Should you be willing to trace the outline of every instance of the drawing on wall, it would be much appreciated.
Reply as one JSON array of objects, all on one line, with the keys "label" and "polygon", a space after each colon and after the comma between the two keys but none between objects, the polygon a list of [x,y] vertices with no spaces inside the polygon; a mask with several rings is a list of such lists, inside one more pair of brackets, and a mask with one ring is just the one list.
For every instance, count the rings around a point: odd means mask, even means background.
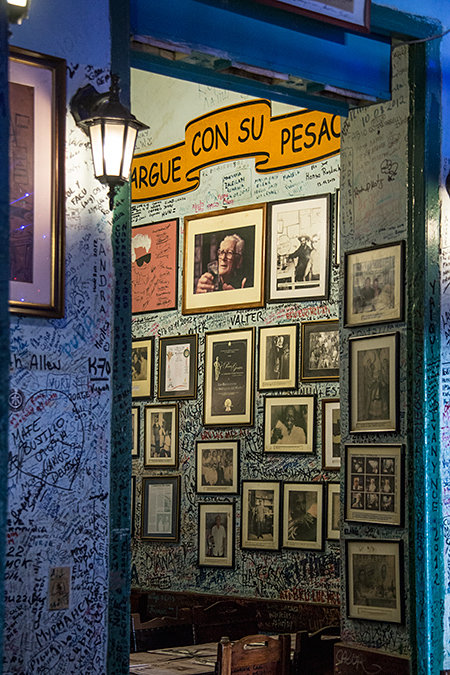
[{"label": "drawing on wall", "polygon": [[178,236],[178,219],[159,222],[132,227],[131,253],[132,257],[131,274],[132,300],[132,312],[135,314],[173,309],[177,308]]},{"label": "drawing on wall", "polygon": [[321,550],[323,546],[323,485],[318,483],[284,483],[283,490],[283,547],[288,548]]},{"label": "drawing on wall", "polygon": [[240,445],[239,440],[233,441],[222,440],[214,441],[197,441],[196,445],[197,487],[197,492],[203,494],[237,494],[239,490],[239,467]]},{"label": "drawing on wall", "polygon": [[131,357],[132,371],[132,398],[152,397],[153,391],[153,369],[154,337],[148,338],[140,338],[132,341],[132,353]]},{"label": "drawing on wall", "polygon": [[280,532],[280,483],[265,481],[242,481],[242,512],[241,535],[241,548],[248,549],[279,550]]},{"label": "drawing on wall", "polygon": [[259,389],[293,389],[297,387],[298,341],[298,324],[290,324],[281,326],[261,327],[259,331]]},{"label": "drawing on wall", "polygon": [[281,396],[272,397],[266,396],[265,401],[264,428],[264,452],[282,452],[313,453],[314,449],[313,439],[314,433],[314,396],[307,397]]},{"label": "drawing on wall", "polygon": [[301,358],[301,379],[304,381],[330,381],[339,379],[339,363],[340,359],[339,348],[339,322],[336,320],[327,320],[302,323]]},{"label": "drawing on wall", "polygon": [[199,527],[198,550],[199,554],[198,561],[199,566],[220,567],[233,567],[234,563],[234,503],[209,503],[207,504],[199,504]]},{"label": "drawing on wall", "polygon": [[159,343],[158,399],[184,399],[195,398],[197,394],[197,378],[198,366],[197,362],[198,334],[191,334],[182,336],[166,337],[160,337]]},{"label": "drawing on wall", "polygon": [[341,465],[341,452],[340,448],[341,438],[340,409],[340,399],[322,399],[322,468],[326,470],[339,470]]},{"label": "drawing on wall", "polygon": [[143,539],[167,541],[174,542],[178,541],[179,533],[180,484],[180,476],[165,476],[143,477],[142,482],[142,514],[141,535]]},{"label": "drawing on wall", "polygon": [[144,466],[149,468],[156,467],[176,467],[178,462],[178,404],[171,405],[157,405],[145,406],[144,411],[145,432],[144,451]]},{"label": "drawing on wall", "polygon": [[330,194],[269,204],[270,222],[269,232],[270,236],[269,261],[270,283],[268,300],[282,302],[292,300],[315,299],[325,299],[328,295],[328,277],[330,257],[329,244],[330,210]]},{"label": "drawing on wall", "polygon": [[327,539],[336,540],[340,539],[340,483],[328,483],[327,486]]}]

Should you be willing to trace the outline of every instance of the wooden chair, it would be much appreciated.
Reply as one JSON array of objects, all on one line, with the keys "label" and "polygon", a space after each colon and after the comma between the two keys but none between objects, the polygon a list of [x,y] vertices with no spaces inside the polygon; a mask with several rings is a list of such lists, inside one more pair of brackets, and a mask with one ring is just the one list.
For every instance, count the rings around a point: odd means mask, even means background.
[{"label": "wooden chair", "polygon": [[205,608],[198,606],[192,608],[194,644],[201,644],[213,642],[219,642],[222,637],[225,636],[232,640],[236,640],[248,635],[259,632],[257,622],[256,609],[253,603],[241,603],[231,600],[219,601]]},{"label": "wooden chair", "polygon": [[340,639],[340,626],[328,626],[310,634],[306,631],[300,631],[296,633],[296,641],[291,666],[291,675],[333,675],[334,669],[334,646]]},{"label": "wooden chair", "polygon": [[245,637],[233,643],[227,637],[223,637],[218,646],[217,668],[216,675],[231,675],[238,673],[255,671],[259,675],[289,675],[290,653],[290,634],[284,634],[274,637],[258,634]]}]

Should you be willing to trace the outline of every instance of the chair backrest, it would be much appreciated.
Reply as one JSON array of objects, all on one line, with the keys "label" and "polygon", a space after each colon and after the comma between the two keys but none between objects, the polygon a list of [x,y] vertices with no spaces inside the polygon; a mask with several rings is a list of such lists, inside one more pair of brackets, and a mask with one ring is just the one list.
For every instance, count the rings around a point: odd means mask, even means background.
[{"label": "chair backrest", "polygon": [[212,642],[218,642],[223,636],[227,636],[232,640],[236,640],[248,635],[253,634],[258,632],[256,609],[253,603],[241,603],[231,600],[219,601],[205,608],[198,606],[192,609],[194,640],[194,644],[202,644]]},{"label": "chair backrest", "polygon": [[328,626],[310,634],[306,631],[301,631],[296,633],[295,647],[292,662],[292,675],[333,675],[334,669],[334,644],[340,641],[340,626]]},{"label": "chair backrest", "polygon": [[222,638],[218,646],[217,675],[231,675],[248,671],[257,671],[258,675],[288,675],[290,662],[290,635],[285,634],[274,637],[258,634],[245,637],[233,643],[226,637]]}]

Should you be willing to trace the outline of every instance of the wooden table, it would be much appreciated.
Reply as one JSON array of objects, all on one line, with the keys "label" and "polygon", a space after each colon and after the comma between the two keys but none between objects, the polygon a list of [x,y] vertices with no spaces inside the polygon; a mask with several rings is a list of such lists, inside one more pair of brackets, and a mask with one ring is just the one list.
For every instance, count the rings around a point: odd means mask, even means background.
[{"label": "wooden table", "polygon": [[217,643],[211,643],[207,644],[181,647],[175,647],[130,654],[130,675],[213,675],[215,668],[215,664],[217,656]]}]

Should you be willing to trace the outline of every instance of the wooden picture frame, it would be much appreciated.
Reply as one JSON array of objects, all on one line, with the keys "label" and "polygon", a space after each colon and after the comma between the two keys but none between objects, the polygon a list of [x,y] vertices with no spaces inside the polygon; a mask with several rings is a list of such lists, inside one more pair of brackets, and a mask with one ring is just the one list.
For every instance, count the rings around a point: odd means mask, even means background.
[{"label": "wooden picture frame", "polygon": [[241,533],[241,549],[255,549],[269,551],[277,551],[280,547],[280,483],[276,481],[242,481]]},{"label": "wooden picture frame", "polygon": [[347,253],[345,257],[345,304],[344,308],[345,326],[350,327],[400,321],[404,319],[404,253],[405,245],[404,240],[393,244],[378,246]]},{"label": "wooden picture frame", "polygon": [[135,516],[136,494],[136,476],[131,476],[131,498],[130,513],[131,521],[130,526],[131,535],[133,536],[135,532]]},{"label": "wooden picture frame", "polygon": [[270,242],[268,254],[269,279],[268,302],[283,302],[326,299],[328,295],[330,256],[330,194],[313,196],[269,203],[269,238]]},{"label": "wooden picture frame", "polygon": [[154,336],[147,338],[140,338],[132,340],[132,398],[153,398],[154,351]]},{"label": "wooden picture frame", "polygon": [[197,395],[198,351],[198,334],[189,334],[180,336],[162,337],[159,340],[158,399],[162,400],[179,399],[194,399]]},{"label": "wooden picture frame", "polygon": [[347,521],[374,523],[386,525],[403,526],[404,512],[404,469],[403,446],[399,444],[385,444],[381,445],[346,445],[345,501],[345,517]]},{"label": "wooden picture frame", "polygon": [[258,385],[259,390],[295,389],[298,385],[298,324],[284,324],[275,326],[261,327],[259,331],[259,372]]},{"label": "wooden picture frame", "polygon": [[234,568],[234,557],[235,503],[218,502],[220,503],[199,503],[198,518],[199,527],[198,546],[198,565],[201,567]]},{"label": "wooden picture frame", "polygon": [[350,433],[365,432],[397,431],[398,407],[398,333],[391,333],[361,337],[349,338],[350,349]]},{"label": "wooden picture frame", "polygon": [[283,486],[283,539],[282,544],[283,548],[294,549],[323,550],[324,488],[323,483],[309,483],[285,482]]},{"label": "wooden picture frame", "polygon": [[351,3],[345,2],[318,2],[314,0],[256,0],[256,2],[269,5],[288,11],[305,15],[317,20],[337,25],[351,30],[355,30],[366,33],[370,32],[370,0],[355,0]]},{"label": "wooden picture frame", "polygon": [[312,454],[314,450],[314,430],[315,425],[314,406],[315,401],[314,396],[266,396],[264,412],[264,452],[283,453],[287,452]]},{"label": "wooden picture frame", "polygon": [[200,441],[196,441],[196,491],[200,494],[210,494],[219,495],[238,494],[239,490],[239,471],[240,449],[240,441],[238,440],[222,440]]},{"label": "wooden picture frame", "polygon": [[139,225],[132,227],[131,238],[131,276],[132,314],[138,314],[177,309],[178,301],[178,239],[179,223],[178,219],[169,219],[163,221]]},{"label": "wooden picture frame", "polygon": [[339,381],[339,343],[340,339],[339,330],[339,320],[323,320],[325,321],[303,322],[301,325],[302,332],[301,343],[301,379],[304,382],[321,381]]},{"label": "wooden picture frame", "polygon": [[404,599],[403,582],[403,548],[401,540],[368,540],[358,539],[346,541],[347,587],[347,616],[351,618],[403,624]]},{"label": "wooden picture frame", "polygon": [[252,205],[185,217],[184,226],[183,303],[182,314],[224,311],[264,306],[264,281],[266,204]]},{"label": "wooden picture frame", "polygon": [[329,482],[331,483],[327,483],[327,519],[326,538],[329,540],[340,540],[340,523],[341,519],[340,514],[340,483]]},{"label": "wooden picture frame", "polygon": [[17,48],[10,46],[9,67],[10,145],[10,214],[9,218],[10,238],[10,262],[9,305],[10,312],[40,317],[59,318],[64,316],[64,268],[65,214],[65,126],[66,100],[66,62],[62,59]]},{"label": "wooden picture frame", "polygon": [[340,411],[340,398],[330,398],[328,399],[322,399],[322,469],[327,470],[338,471],[341,466],[341,454],[340,450],[341,436]]},{"label": "wooden picture frame", "polygon": [[249,328],[210,333],[205,334],[205,368],[204,391],[204,426],[249,426],[253,425],[254,405],[254,346],[255,328]]},{"label": "wooden picture frame", "polygon": [[178,464],[178,403],[168,405],[146,405],[144,408],[144,467],[149,468],[163,467],[168,468],[175,468]]},{"label": "wooden picture frame", "polygon": [[145,540],[171,542],[177,542],[179,537],[180,497],[180,475],[173,476],[161,476],[143,477],[142,482],[142,504],[141,527],[141,538]]},{"label": "wooden picture frame", "polygon": [[135,406],[131,408],[132,418],[132,446],[131,457],[139,457],[140,453],[140,408]]}]

